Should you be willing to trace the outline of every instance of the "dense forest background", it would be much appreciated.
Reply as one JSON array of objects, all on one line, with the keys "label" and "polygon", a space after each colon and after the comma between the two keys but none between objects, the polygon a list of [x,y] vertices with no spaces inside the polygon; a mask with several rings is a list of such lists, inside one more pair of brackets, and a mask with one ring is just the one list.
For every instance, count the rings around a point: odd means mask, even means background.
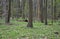
[{"label": "dense forest background", "polygon": [[39,38],[44,39],[60,39],[60,32],[59,34],[60,30],[60,0],[0,0],[0,36],[1,34],[0,39],[41,39]]}]

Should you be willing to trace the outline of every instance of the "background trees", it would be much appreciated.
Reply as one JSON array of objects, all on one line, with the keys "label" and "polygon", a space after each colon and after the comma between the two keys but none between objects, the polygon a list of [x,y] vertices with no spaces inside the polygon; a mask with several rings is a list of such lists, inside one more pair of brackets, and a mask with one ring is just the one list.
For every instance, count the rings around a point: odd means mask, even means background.
[{"label": "background trees", "polygon": [[0,20],[2,17],[2,1],[0,0]]},{"label": "background trees", "polygon": [[40,4],[39,2],[40,6],[40,13],[41,11],[40,15],[42,24],[44,22],[44,18],[43,14],[44,10],[43,7],[44,9],[43,5],[43,1],[45,0],[40,0]]},{"label": "background trees", "polygon": [[0,18],[1,16],[0,23],[0,39],[41,39],[39,38],[44,39],[60,39],[60,32],[59,34],[60,30],[60,0],[0,0]]},{"label": "background trees", "polygon": [[[59,17],[60,15],[59,15],[60,11],[59,11],[60,9],[59,9],[60,7],[59,7],[59,0],[32,0],[32,3],[30,2],[30,0],[2,0],[2,1],[0,0],[0,6],[2,6],[2,8],[0,7],[0,11],[1,13],[0,13],[1,15],[0,15],[0,18],[2,16],[2,18],[5,18],[5,21],[7,23],[11,22],[9,20],[10,20],[10,18],[14,18],[16,20],[16,19],[19,20],[23,18],[23,20],[28,20],[29,19],[30,20],[30,19],[33,20],[34,23],[34,19],[35,21],[39,21],[41,22],[47,24],[48,20],[52,20],[52,24],[54,22],[53,20],[57,21],[57,19],[59,19]],[[33,15],[33,18],[32,18],[32,15]],[[32,15],[30,15],[32,13]],[[30,3],[29,2],[30,2]],[[30,16],[31,16],[31,17]],[[29,18],[30,17],[30,18]]]}]

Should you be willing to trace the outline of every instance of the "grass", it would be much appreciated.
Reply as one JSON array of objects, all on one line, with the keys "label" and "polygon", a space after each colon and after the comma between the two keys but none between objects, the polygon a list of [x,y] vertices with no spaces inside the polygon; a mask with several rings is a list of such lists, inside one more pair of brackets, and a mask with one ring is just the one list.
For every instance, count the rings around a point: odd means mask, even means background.
[{"label": "grass", "polygon": [[[0,27],[0,39],[46,39],[44,38],[49,39],[60,39],[60,25],[57,25],[56,23],[53,25],[45,25],[39,22],[37,22],[33,23],[34,27],[33,28],[29,28],[25,27],[27,26],[27,23],[25,22],[20,22],[12,20],[12,22],[11,20],[12,25],[1,24]],[[56,33],[56,30],[59,34],[58,35],[54,34],[55,31]],[[3,22],[4,21],[0,21],[2,24]]]}]

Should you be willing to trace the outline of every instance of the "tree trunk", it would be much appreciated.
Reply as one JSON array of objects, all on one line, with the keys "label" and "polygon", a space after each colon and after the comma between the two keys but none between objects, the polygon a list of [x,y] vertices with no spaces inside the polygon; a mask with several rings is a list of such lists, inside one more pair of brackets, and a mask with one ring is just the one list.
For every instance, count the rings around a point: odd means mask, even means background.
[{"label": "tree trunk", "polygon": [[25,11],[24,7],[25,9],[25,4],[26,0],[22,0],[23,5],[22,3],[23,7],[22,5],[22,18],[25,19],[25,16],[24,9]]},{"label": "tree trunk", "polygon": [[7,0],[9,1],[8,11],[7,15],[5,19],[7,24],[11,23],[10,22],[11,10],[11,0]]},{"label": "tree trunk", "polygon": [[44,18],[43,13],[43,0],[40,0],[40,8],[41,14],[40,12],[41,22],[44,23],[44,19],[43,16]]},{"label": "tree trunk", "polygon": [[45,25],[47,25],[47,0],[45,0]]},{"label": "tree trunk", "polygon": [[54,20],[56,21],[57,20],[56,13],[56,0],[54,0]]},{"label": "tree trunk", "polygon": [[39,2],[41,1],[37,0],[37,15],[38,19],[37,17],[38,21],[40,21],[40,6]]},{"label": "tree trunk", "polygon": [[28,23],[27,27],[29,27],[33,28],[33,14],[32,16],[33,12],[33,5],[32,0],[29,0],[29,14]]},{"label": "tree trunk", "polygon": [[52,5],[51,9],[52,21],[52,25],[53,23],[53,17],[54,19],[53,12],[53,0],[51,0],[51,7]]},{"label": "tree trunk", "polygon": [[0,0],[0,19],[2,19],[2,0]]}]

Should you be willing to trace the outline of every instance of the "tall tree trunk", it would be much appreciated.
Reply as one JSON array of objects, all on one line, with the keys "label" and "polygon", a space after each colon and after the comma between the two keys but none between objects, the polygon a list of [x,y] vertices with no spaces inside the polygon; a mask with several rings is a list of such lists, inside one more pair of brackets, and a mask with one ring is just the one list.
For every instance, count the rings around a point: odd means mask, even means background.
[{"label": "tall tree trunk", "polygon": [[47,25],[47,0],[45,0],[45,25]]},{"label": "tall tree trunk", "polygon": [[44,18],[43,13],[43,0],[40,0],[40,11],[41,13],[40,14],[42,24],[44,21],[43,16]]},{"label": "tall tree trunk", "polygon": [[56,21],[57,20],[56,13],[56,0],[54,0],[54,20]]},{"label": "tall tree trunk", "polygon": [[20,4],[20,0],[17,0],[16,3],[16,7],[17,5],[16,9],[17,13],[16,11],[16,18],[17,22],[18,20],[21,16],[21,15],[20,11],[21,13],[20,7],[21,9]]},{"label": "tall tree trunk", "polygon": [[0,0],[0,17],[2,20],[2,0]]},{"label": "tall tree trunk", "polygon": [[7,24],[11,23],[10,22],[11,10],[11,0],[8,0],[9,2],[8,6],[9,4],[8,8],[8,12],[7,15],[5,19]]},{"label": "tall tree trunk", "polygon": [[51,9],[52,21],[52,25],[53,23],[53,17],[54,19],[53,12],[53,0],[51,0],[51,7],[52,5]]},{"label": "tall tree trunk", "polygon": [[37,0],[37,13],[38,21],[40,21],[40,6],[39,2],[41,1]]},{"label": "tall tree trunk", "polygon": [[[7,7],[7,2],[6,1],[8,0],[2,0],[3,11],[3,15],[5,18],[6,19],[7,16],[7,10],[6,7],[7,9],[6,5]],[[5,19],[5,22],[7,21]]]},{"label": "tall tree trunk", "polygon": [[33,25],[33,14],[32,16],[33,12],[33,5],[32,0],[29,0],[29,14],[28,23],[27,27],[31,27],[32,29]]},{"label": "tall tree trunk", "polygon": [[25,19],[25,16],[24,9],[25,11],[24,7],[25,9],[25,4],[26,0],[22,0],[22,4],[23,2],[22,6],[23,4],[22,8],[23,6],[22,11],[22,18]]}]

